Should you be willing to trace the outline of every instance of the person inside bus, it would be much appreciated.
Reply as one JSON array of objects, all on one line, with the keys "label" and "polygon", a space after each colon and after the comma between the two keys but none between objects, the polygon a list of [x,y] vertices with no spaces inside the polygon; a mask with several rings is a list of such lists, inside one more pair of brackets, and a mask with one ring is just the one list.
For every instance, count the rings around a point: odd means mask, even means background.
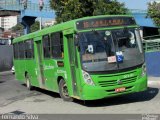
[{"label": "person inside bus", "polygon": [[105,45],[105,49],[107,56],[107,57],[114,56],[115,55],[115,51],[113,46],[113,42],[111,36],[105,36],[103,41]]}]

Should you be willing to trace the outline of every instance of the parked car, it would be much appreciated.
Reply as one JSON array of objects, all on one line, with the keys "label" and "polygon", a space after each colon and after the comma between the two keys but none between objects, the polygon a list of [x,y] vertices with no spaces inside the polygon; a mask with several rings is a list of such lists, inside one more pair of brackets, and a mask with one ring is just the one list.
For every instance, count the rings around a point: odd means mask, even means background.
[{"label": "parked car", "polygon": [[15,74],[15,70],[14,65],[11,70],[12,74]]}]

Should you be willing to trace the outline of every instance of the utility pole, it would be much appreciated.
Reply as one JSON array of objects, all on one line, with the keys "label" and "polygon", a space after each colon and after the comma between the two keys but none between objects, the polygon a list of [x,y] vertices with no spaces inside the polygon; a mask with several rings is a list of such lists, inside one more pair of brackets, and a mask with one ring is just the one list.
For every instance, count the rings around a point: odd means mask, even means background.
[{"label": "utility pole", "polygon": [[42,27],[42,17],[40,17],[40,27],[39,27],[41,31]]},{"label": "utility pole", "polygon": [[[39,9],[41,12],[44,6],[44,4],[43,0],[39,0]],[[42,17],[40,17],[40,31],[42,28]]]}]

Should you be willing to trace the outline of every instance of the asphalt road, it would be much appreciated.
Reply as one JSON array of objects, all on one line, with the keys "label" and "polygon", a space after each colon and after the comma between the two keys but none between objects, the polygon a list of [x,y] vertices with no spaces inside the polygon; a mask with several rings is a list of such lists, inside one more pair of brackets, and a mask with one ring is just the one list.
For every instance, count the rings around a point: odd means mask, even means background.
[{"label": "asphalt road", "polygon": [[127,95],[118,97],[99,100],[93,101],[87,101],[87,102],[76,100],[73,102],[66,102],[62,100],[58,94],[40,89],[36,88],[36,89],[32,91],[28,91],[26,87],[17,81],[16,81],[14,77],[15,76],[10,73],[6,73],[4,74],[0,74],[0,114],[10,113],[19,114],[23,113],[30,114],[160,114],[160,84],[155,82],[159,79],[159,77],[156,81],[154,78],[150,78],[150,82],[149,85],[148,90],[144,92]]}]

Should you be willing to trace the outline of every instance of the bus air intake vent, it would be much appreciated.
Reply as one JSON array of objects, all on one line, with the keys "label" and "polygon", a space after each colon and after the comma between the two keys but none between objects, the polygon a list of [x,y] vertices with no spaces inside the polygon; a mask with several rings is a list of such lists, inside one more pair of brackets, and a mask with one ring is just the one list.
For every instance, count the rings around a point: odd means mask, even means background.
[{"label": "bus air intake vent", "polygon": [[107,81],[109,80],[104,81],[100,81],[98,82],[101,87],[107,87],[114,86],[127,84],[136,82],[137,76],[132,77],[119,80],[120,82],[121,80],[121,84],[119,84],[118,80],[111,80]]}]

